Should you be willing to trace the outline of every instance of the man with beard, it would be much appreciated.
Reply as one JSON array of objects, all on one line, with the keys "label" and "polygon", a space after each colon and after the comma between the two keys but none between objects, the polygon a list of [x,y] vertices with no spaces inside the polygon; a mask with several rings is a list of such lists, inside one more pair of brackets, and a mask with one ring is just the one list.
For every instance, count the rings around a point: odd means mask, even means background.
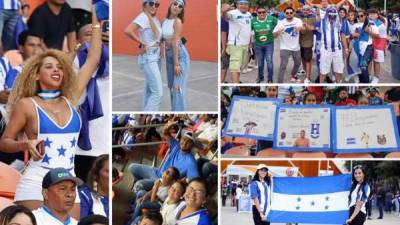
[{"label": "man with beard", "polygon": [[52,48],[62,50],[63,45],[64,37],[67,36],[68,46],[69,52],[73,51],[76,45],[76,36],[74,20],[72,10],[68,4],[63,0],[46,0],[43,4],[37,7],[32,14],[28,22],[28,26],[31,30],[39,35],[43,38],[45,48]]},{"label": "man with beard", "polygon": [[334,104],[337,106],[347,106],[349,105],[354,106],[356,105],[356,101],[350,98],[348,92],[346,88],[342,88],[339,92],[339,100]]},{"label": "man with beard", "polygon": [[76,190],[77,186],[84,184],[80,179],[73,176],[71,174],[67,169],[61,168],[56,168],[54,169],[50,169],[48,173],[44,177],[42,183],[42,192],[44,200],[44,205],[40,208],[33,211],[38,225],[76,225],[77,221],[68,214],[74,205],[75,200],[76,196]]}]

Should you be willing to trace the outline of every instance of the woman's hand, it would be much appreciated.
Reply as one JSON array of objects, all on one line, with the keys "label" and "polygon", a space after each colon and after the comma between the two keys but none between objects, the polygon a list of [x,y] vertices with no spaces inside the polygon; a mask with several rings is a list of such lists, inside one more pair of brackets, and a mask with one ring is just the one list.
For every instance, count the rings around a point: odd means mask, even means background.
[{"label": "woman's hand", "polygon": [[264,214],[260,213],[261,221],[266,221],[266,216]]},{"label": "woman's hand", "polygon": [[351,220],[350,218],[346,220],[346,224],[350,224],[352,222],[352,218]]},{"label": "woman's hand", "polygon": [[175,74],[176,76],[180,76],[182,73],[180,65],[179,64],[174,66]]},{"label": "woman's hand", "polygon": [[43,158],[44,153],[44,149],[43,148],[43,153],[39,152],[39,150],[37,148],[38,144],[42,141],[41,140],[33,139],[35,140],[30,140],[26,141],[26,142],[28,149],[27,149],[29,152],[34,161],[37,161]]}]

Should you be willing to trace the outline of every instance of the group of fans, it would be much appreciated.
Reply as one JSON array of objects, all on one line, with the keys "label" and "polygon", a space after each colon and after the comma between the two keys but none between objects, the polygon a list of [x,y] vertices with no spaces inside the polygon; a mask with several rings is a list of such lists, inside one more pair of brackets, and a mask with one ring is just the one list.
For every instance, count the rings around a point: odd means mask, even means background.
[{"label": "group of fans", "polygon": [[[15,193],[12,204],[0,213],[0,224],[78,224],[108,224],[109,208],[109,151],[111,143],[109,136],[105,130],[110,127],[108,119],[109,110],[108,29],[108,0],[93,1],[89,0],[46,0],[35,8],[29,17],[30,7],[27,0],[0,0],[0,31],[2,38],[0,56],[0,100],[1,122],[0,159],[1,163],[8,164],[7,169],[21,173],[16,190],[6,190]],[[24,223],[18,220],[21,213],[30,218],[30,222]],[[8,171],[1,171],[2,176],[8,176]]]},{"label": "group of fans", "polygon": [[[329,82],[340,83],[344,82],[367,83],[378,83],[381,78],[381,65],[384,61],[387,47],[389,21],[391,27],[395,26],[392,20],[385,19],[377,9],[371,9],[367,11],[357,9],[346,0],[342,0],[336,4],[330,5],[328,0],[321,0],[320,4],[313,4],[312,1],[307,0],[296,9],[292,7],[293,1],[288,1],[290,5],[278,14],[270,5],[260,4],[250,11],[248,0],[236,0],[233,5],[222,4],[221,33],[221,81],[225,82],[228,69],[231,73],[233,83],[240,83],[240,74],[248,72],[253,68],[258,68],[258,77],[255,83],[265,82],[270,83],[285,83],[286,69],[289,59],[293,58],[294,65],[290,73],[290,82],[297,83],[302,82],[298,75],[305,75],[303,83],[322,83]],[[274,46],[279,42],[280,65],[277,79],[273,76],[274,66]],[[318,71],[312,71],[312,58],[315,58]],[[266,80],[264,74],[264,66],[266,60],[268,75]],[[397,31],[393,28],[391,33],[396,37]]]},{"label": "group of fans", "polygon": [[[224,125],[230,111],[231,100],[235,95],[240,96],[249,96],[253,97],[282,99],[284,105],[288,105],[329,104],[339,106],[357,106],[392,104],[394,105],[397,119],[397,124],[400,125],[399,105],[400,101],[400,88],[396,87],[381,87],[382,91],[377,87],[362,87],[364,86],[351,87],[309,86],[305,87],[297,86],[267,86],[265,87],[223,87],[221,95],[221,114],[222,130],[224,129]],[[274,142],[270,141],[258,141],[254,143],[256,148],[251,151],[251,155],[256,155],[260,151],[267,148],[272,148]],[[226,141],[221,147],[221,153],[224,154],[224,152],[235,146],[234,141]],[[383,156],[379,153],[373,153],[374,156]]]},{"label": "group of fans", "polygon": [[[217,224],[218,201],[217,192],[218,175],[216,157],[218,134],[217,115],[140,115],[113,115],[113,128],[122,127],[126,129],[113,129],[113,142],[122,148],[113,148],[113,161],[122,162],[121,158],[129,157],[128,154],[135,155],[129,162],[127,173],[133,175],[133,196],[129,210],[131,214],[125,224],[172,224]],[[157,157],[163,160],[159,165],[151,166],[137,160],[137,155],[141,150],[149,152],[149,148],[144,149],[138,146],[143,143],[160,142],[165,142],[156,146]],[[113,180],[122,179],[127,179],[126,175],[119,179],[120,173],[113,167]]]}]

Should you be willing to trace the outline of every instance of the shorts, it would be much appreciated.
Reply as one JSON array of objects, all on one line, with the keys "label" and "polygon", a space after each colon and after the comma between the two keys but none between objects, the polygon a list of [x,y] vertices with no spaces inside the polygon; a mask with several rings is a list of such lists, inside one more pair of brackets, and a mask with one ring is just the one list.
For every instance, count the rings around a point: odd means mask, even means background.
[{"label": "shorts", "polygon": [[309,48],[305,47],[301,47],[301,58],[307,62],[311,62],[312,58],[312,47]]},{"label": "shorts", "polygon": [[226,70],[229,68],[230,62],[229,64],[230,58],[231,57],[227,54],[223,55],[225,56],[221,56],[221,68],[222,70]]},{"label": "shorts", "polygon": [[248,45],[228,45],[227,48],[227,53],[230,55],[229,68],[231,72],[240,72],[242,67],[243,66],[247,64],[248,58]]},{"label": "shorts", "polygon": [[320,72],[322,75],[326,75],[330,73],[332,64],[333,66],[333,70],[335,73],[342,74],[344,69],[344,65],[343,56],[342,50],[337,50],[334,52],[329,51],[324,48],[321,48],[320,65]]},{"label": "shorts", "polygon": [[[36,166],[29,165],[26,169],[21,177],[17,186],[15,197],[14,201],[25,201],[32,200],[43,201],[42,188],[42,182],[43,178],[49,170],[35,165]],[[76,196],[75,203],[80,203],[79,195],[78,192],[78,188],[76,188]],[[73,171],[71,171],[72,175],[75,175]]]},{"label": "shorts", "polygon": [[385,54],[384,56],[384,52],[385,51],[381,50],[374,49],[374,55],[373,53],[374,61],[377,62],[382,63],[384,62]]}]

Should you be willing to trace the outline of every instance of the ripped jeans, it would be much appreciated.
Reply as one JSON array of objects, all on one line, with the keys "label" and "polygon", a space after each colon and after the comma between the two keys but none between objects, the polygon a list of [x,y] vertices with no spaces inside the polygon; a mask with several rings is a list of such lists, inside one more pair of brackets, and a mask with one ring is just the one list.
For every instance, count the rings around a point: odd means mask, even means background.
[{"label": "ripped jeans", "polygon": [[171,111],[186,111],[186,85],[190,67],[190,57],[187,50],[183,44],[179,43],[178,53],[178,57],[179,63],[181,70],[181,75],[175,75],[174,56],[173,47],[170,45],[166,45],[165,49],[166,65],[167,72],[168,88],[170,89],[171,105]]}]

